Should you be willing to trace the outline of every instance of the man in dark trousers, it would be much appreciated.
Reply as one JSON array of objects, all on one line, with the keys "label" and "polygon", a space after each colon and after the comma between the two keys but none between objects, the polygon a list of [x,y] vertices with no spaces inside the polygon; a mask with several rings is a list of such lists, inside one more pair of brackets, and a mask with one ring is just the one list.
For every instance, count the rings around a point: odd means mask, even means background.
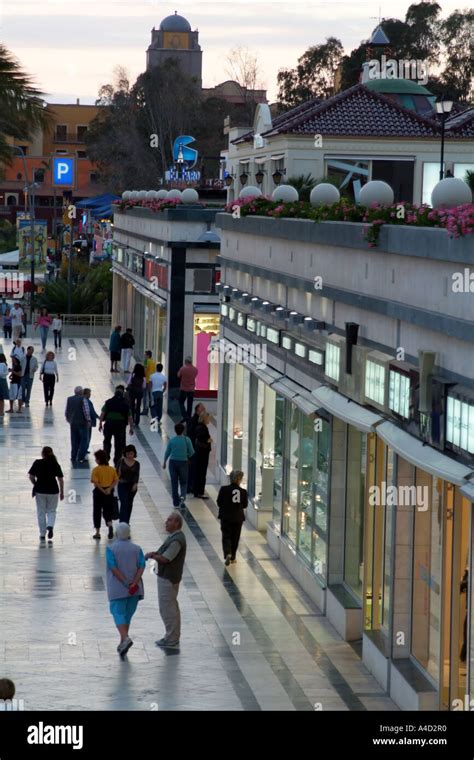
[{"label": "man in dark trousers", "polygon": [[[186,425],[186,434],[190,439],[194,449],[195,447],[196,436],[195,434],[196,428],[199,422],[200,415],[207,411],[204,404],[200,402],[196,405],[194,414]],[[195,457],[194,453],[189,461],[188,474],[188,480],[187,493],[194,493]]]},{"label": "man in dark trousers", "polygon": [[77,385],[74,390],[74,396],[68,397],[65,412],[66,419],[70,426],[71,436],[71,461],[83,463],[86,461],[86,456],[88,444],[91,421],[87,400],[83,394],[83,388]]},{"label": "man in dark trousers", "polygon": [[238,547],[243,522],[245,518],[244,510],[248,507],[248,498],[247,491],[239,486],[243,478],[243,472],[236,470],[230,473],[230,484],[226,486],[221,487],[218,495],[217,502],[219,509],[218,518],[221,522],[222,542],[225,565],[227,566],[232,562],[236,562],[236,554]]},{"label": "man in dark trousers", "polygon": [[133,352],[133,348],[135,344],[135,340],[133,336],[131,328],[127,328],[125,333],[122,334],[120,338],[121,352],[121,360],[122,370],[124,374],[130,374],[130,363],[132,358]]},{"label": "man in dark trousers", "polygon": [[111,453],[112,437],[114,438],[114,464],[117,467],[124,450],[126,443],[126,431],[127,423],[129,426],[129,434],[133,436],[133,421],[130,406],[124,397],[125,386],[121,385],[116,388],[114,396],[106,401],[101,411],[101,415],[99,419],[99,432],[104,431],[104,442],[103,447],[109,457]]},{"label": "man in dark trousers", "polygon": [[183,519],[179,512],[173,511],[167,519],[165,525],[168,537],[156,552],[150,552],[145,555],[145,560],[152,559],[156,561],[155,573],[157,573],[159,609],[165,628],[165,637],[155,642],[157,646],[170,649],[179,649],[181,626],[180,608],[177,600],[180,584],[182,577],[186,553],[186,538],[182,529]]}]

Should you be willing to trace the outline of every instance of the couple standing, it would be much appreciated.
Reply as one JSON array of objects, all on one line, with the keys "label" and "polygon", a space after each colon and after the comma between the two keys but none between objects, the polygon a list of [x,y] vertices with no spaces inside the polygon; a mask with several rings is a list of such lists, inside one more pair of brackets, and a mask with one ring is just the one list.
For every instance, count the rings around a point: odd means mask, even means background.
[{"label": "couple standing", "polygon": [[157,577],[159,610],[165,627],[165,636],[154,643],[161,648],[179,649],[181,626],[180,610],[177,599],[186,555],[186,539],[182,529],[183,521],[179,512],[173,512],[167,519],[165,525],[168,536],[156,552],[150,552],[145,555],[140,547],[130,541],[130,527],[125,523],[119,523],[116,529],[116,541],[106,549],[107,575],[107,586],[110,611],[120,635],[120,642],[117,648],[119,655],[123,658],[134,643],[128,635],[131,621],[140,600],[144,598],[143,574],[148,558],[156,561],[155,573]]}]

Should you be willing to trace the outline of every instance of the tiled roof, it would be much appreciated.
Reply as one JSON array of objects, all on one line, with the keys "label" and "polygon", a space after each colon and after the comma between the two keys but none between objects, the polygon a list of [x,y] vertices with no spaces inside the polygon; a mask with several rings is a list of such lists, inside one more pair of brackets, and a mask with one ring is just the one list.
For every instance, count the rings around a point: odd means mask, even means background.
[{"label": "tiled roof", "polygon": [[470,107],[460,113],[455,114],[446,121],[446,132],[447,136],[464,137],[474,137],[474,107]]},{"label": "tiled roof", "polygon": [[421,116],[391,100],[382,94],[369,90],[361,83],[323,102],[316,102],[299,114],[296,109],[287,113],[283,119],[264,135],[268,137],[273,135],[285,133],[298,134],[323,134],[336,136],[373,137],[438,137],[440,129],[434,120]]}]

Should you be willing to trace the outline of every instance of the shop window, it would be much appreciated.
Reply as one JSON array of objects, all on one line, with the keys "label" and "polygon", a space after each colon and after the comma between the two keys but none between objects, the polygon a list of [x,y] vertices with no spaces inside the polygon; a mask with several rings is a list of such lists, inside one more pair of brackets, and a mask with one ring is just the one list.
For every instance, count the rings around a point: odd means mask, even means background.
[{"label": "shop window", "polygon": [[287,336],[283,336],[282,339],[282,348],[286,349],[287,350],[291,350],[292,348],[292,340],[291,338]]},{"label": "shop window", "polygon": [[440,585],[443,581],[442,576],[442,481],[417,468],[415,472],[415,479],[406,476],[402,467],[401,476],[399,471],[399,485],[416,485],[417,494],[414,505],[410,507],[414,513],[414,530],[413,543],[414,547],[413,570],[412,615],[411,650],[413,655],[436,681],[440,676],[439,665],[441,618],[441,590]]},{"label": "shop window", "polygon": [[310,349],[308,352],[308,361],[317,365],[322,366],[324,362],[324,355],[322,352],[314,350],[315,349]]},{"label": "shop window", "polygon": [[266,334],[266,339],[270,342],[277,345],[279,344],[280,335],[280,331],[273,328],[267,327]]},{"label": "shop window", "polygon": [[250,429],[250,449],[249,492],[254,498],[257,506],[266,509],[272,509],[274,505],[274,479],[275,457],[275,405],[276,395],[274,391],[252,375],[251,382],[251,392],[250,405],[254,413],[250,416],[254,424]]},{"label": "shop window", "polygon": [[344,196],[349,197],[357,202],[360,190],[366,183],[369,178],[369,162],[357,159],[349,159],[342,155],[340,158],[332,158],[327,160],[326,165],[326,175],[329,182],[334,182]]},{"label": "shop window", "polygon": [[198,368],[198,374],[196,380],[196,390],[215,391],[218,385],[218,362],[209,362],[209,349],[212,339],[219,335],[220,323],[220,318],[218,313],[207,313],[195,312],[194,320],[193,364]]},{"label": "shop window", "polygon": [[314,432],[312,419],[301,413],[301,425],[299,450],[298,497],[298,537],[297,544],[299,552],[310,562],[312,555],[312,544],[314,517],[313,512],[313,474],[314,452]]},{"label": "shop window", "polygon": [[287,475],[286,480],[287,485],[285,497],[283,521],[283,533],[287,536],[289,540],[296,544],[297,531],[298,487],[299,440],[300,418],[300,412],[294,404],[289,403],[287,409],[287,442],[286,471]]},{"label": "shop window", "polygon": [[225,364],[224,367],[228,372],[227,398],[228,402],[227,408],[223,406],[223,415],[226,419],[225,427],[227,432],[226,459],[223,460],[223,465],[228,474],[233,469],[241,469],[241,449],[242,427],[242,366],[233,364]]},{"label": "shop window", "polygon": [[446,437],[446,442],[454,448],[460,449],[474,455],[474,401],[450,395],[448,395],[447,402]]},{"label": "shop window", "polygon": [[314,432],[315,440],[315,467],[313,473],[314,507],[313,530],[313,568],[317,574],[325,578],[327,573],[327,532],[329,497],[329,471],[330,449],[330,424],[325,420],[321,420],[322,426],[320,430]]},{"label": "shop window", "polygon": [[325,374],[329,377],[339,383],[340,371],[340,358],[341,352],[340,347],[332,343],[328,342],[326,346],[326,355]]},{"label": "shop window", "polygon": [[365,499],[366,445],[366,435],[360,432],[351,426],[348,426],[347,457],[345,532],[344,541],[344,581],[357,597],[362,601],[363,581],[364,566],[363,561],[364,509]]},{"label": "shop window", "polygon": [[307,349],[306,345],[303,344],[298,342],[295,342],[294,347],[294,353],[301,358],[306,358]]},{"label": "shop window", "polygon": [[434,188],[439,181],[440,171],[440,162],[425,162],[423,165],[422,203],[431,206],[431,195]]},{"label": "shop window", "polygon": [[[283,494],[283,470],[285,419],[285,399],[281,396],[275,393],[275,416],[273,457],[274,477],[273,504],[273,521],[281,530],[281,525]],[[269,464],[271,467],[272,455],[270,451],[269,456]]]},{"label": "shop window", "polygon": [[381,180],[387,182],[394,191],[394,202],[403,201],[413,203],[414,169],[414,161],[378,160],[372,160],[372,180]]},{"label": "shop window", "polygon": [[220,463],[222,468],[225,469],[228,461],[228,424],[229,418],[228,411],[231,406],[229,396],[229,378],[231,365],[224,363],[223,365],[222,380],[222,386],[221,390],[222,396],[222,400],[221,433],[220,444],[221,442]]},{"label": "shop window", "polygon": [[228,316],[229,308],[227,304],[221,304],[220,308],[220,312],[222,316],[226,317]]},{"label": "shop window", "polygon": [[245,313],[237,312],[237,323],[239,327],[245,327],[246,317]]},{"label": "shop window", "polygon": [[246,329],[250,332],[255,333],[256,331],[256,322],[255,318],[247,317]]}]

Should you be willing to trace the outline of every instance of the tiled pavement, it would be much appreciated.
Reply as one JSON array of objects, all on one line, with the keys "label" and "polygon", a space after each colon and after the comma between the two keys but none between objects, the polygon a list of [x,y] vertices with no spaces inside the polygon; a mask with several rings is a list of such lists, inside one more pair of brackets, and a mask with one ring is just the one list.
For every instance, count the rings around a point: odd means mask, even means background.
[{"label": "tiled pavement", "polygon": [[[183,623],[181,652],[157,650],[153,642],[163,634],[157,607],[156,580],[149,562],[145,576],[145,599],[140,604],[130,630],[135,643],[125,662],[116,655],[118,636],[109,612],[105,588],[105,530],[100,544],[92,540],[90,465],[72,467],[69,458],[69,428],[64,419],[65,398],[77,383],[90,387],[97,410],[112,388],[105,340],[66,340],[58,357],[60,377],[52,409],[45,409],[39,380],[34,381],[31,409],[0,418],[0,674],[13,678],[26,710],[338,710],[396,710],[363,665],[354,647],[343,641],[271,553],[263,535],[245,525],[237,563],[225,569],[221,557],[220,531],[214,503],[190,498],[184,520],[188,550],[185,574],[179,596]],[[171,508],[168,477],[161,469],[162,452],[172,425],[168,418],[162,436],[143,422],[135,439],[142,468],[142,477],[132,516],[133,539],[147,551],[156,549],[165,534],[164,521]],[[53,545],[39,545],[35,506],[26,472],[44,444],[52,445],[64,470],[66,497],[60,504]],[[93,450],[102,444],[97,428],[92,439]],[[36,352],[40,358],[39,341],[33,341]]]}]

